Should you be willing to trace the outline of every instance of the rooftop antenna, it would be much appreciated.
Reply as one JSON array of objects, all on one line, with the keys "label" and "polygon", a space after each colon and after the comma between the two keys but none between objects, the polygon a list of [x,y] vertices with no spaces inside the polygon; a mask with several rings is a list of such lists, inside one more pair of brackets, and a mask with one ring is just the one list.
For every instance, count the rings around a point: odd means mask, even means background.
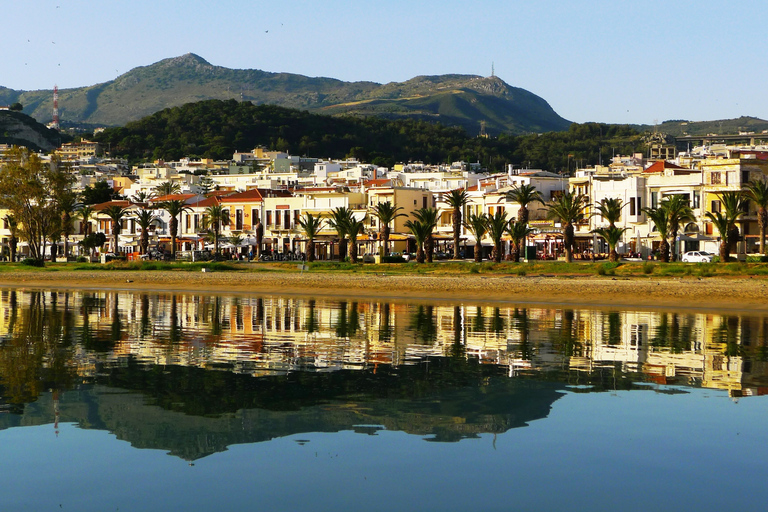
[{"label": "rooftop antenna", "polygon": [[52,128],[59,130],[60,127],[59,122],[58,98],[58,87],[56,84],[54,88],[53,99],[53,115]]}]

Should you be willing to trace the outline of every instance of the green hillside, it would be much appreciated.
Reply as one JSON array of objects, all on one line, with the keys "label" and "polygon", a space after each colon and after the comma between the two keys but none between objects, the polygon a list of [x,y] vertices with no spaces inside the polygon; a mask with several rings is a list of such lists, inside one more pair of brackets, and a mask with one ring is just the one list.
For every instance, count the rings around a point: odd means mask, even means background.
[{"label": "green hillside", "polygon": [[753,117],[743,116],[735,119],[730,119],[710,121],[706,121],[668,120],[655,127],[651,125],[638,125],[634,127],[641,131],[653,131],[654,129],[660,132],[677,137],[677,136],[690,135],[697,136],[710,134],[712,133],[720,135],[735,135],[745,132],[750,132],[761,133],[768,129],[768,121]]},{"label": "green hillside", "polygon": [[[59,109],[62,122],[85,123],[115,126],[150,115],[162,109],[207,99],[236,100],[275,105],[331,115],[380,116],[386,117],[439,120],[446,125],[463,126],[469,133],[478,134],[483,121],[489,133],[527,133],[567,129],[570,123],[556,114],[545,100],[523,89],[511,87],[498,78],[461,75],[422,76],[400,83],[346,82],[328,78],[316,78],[286,73],[271,73],[258,70],[236,70],[212,65],[197,55],[187,54],[131,70],[111,81],[93,86],[59,90]],[[25,112],[43,122],[50,121],[52,109],[52,90],[18,91],[0,87],[0,104],[23,103]]]},{"label": "green hillside", "polygon": [[58,146],[60,142],[59,135],[55,130],[50,130],[27,115],[20,112],[2,110],[0,113],[0,144],[19,145],[25,146],[36,151],[50,151]]},{"label": "green hillside", "polygon": [[390,120],[369,116],[360,117],[348,116],[334,117],[268,105],[254,105],[248,102],[208,100],[163,110],[120,128],[110,128],[96,136],[96,140],[110,146],[114,155],[127,158],[133,162],[160,159],[171,161],[187,156],[229,160],[235,151],[248,151],[258,146],[314,157],[333,158],[355,157],[363,161],[389,167],[398,162],[419,161],[432,164],[458,161],[479,162],[491,170],[502,170],[506,164],[558,171],[566,169],[569,153],[574,161],[582,161],[584,165],[597,163],[602,154],[604,164],[611,152],[626,154],[645,150],[642,134],[626,126],[591,123],[573,124],[565,131],[515,136],[507,134],[486,138],[469,135],[461,128],[411,118]]}]

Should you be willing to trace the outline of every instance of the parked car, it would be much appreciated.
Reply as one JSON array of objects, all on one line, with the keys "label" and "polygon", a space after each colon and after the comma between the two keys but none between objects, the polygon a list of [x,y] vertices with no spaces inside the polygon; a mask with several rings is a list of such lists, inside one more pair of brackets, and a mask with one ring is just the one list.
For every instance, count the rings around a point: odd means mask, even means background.
[{"label": "parked car", "polygon": [[713,254],[709,253],[705,251],[689,251],[684,253],[681,259],[684,262],[712,262],[713,258]]}]

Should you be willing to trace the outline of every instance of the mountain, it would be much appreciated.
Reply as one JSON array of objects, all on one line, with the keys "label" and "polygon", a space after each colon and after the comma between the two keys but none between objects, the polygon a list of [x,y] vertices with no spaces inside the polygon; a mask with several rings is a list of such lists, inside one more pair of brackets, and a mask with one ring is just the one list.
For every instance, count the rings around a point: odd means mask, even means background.
[{"label": "mountain", "polygon": [[54,130],[49,129],[24,113],[5,110],[0,110],[0,144],[22,145],[34,150],[49,151],[59,146],[59,134]]},{"label": "mountain", "polygon": [[[484,122],[486,132],[493,134],[506,132],[514,134],[566,130],[571,123],[558,115],[545,100],[523,89],[510,86],[496,76],[484,77],[469,75],[420,76],[402,83],[346,82],[329,78],[316,78],[286,73],[273,73],[257,70],[238,70],[213,65],[192,53],[164,60],[148,66],[135,68],[111,81],[87,87],[59,90],[59,111],[63,123],[69,122],[116,126],[147,116],[166,108],[207,99],[233,99],[275,105],[329,115],[379,116],[391,119],[398,118],[426,119],[464,127],[469,134],[477,134]],[[21,91],[0,87],[0,104],[23,103],[25,112],[43,122],[50,121],[53,104],[51,90]]]}]

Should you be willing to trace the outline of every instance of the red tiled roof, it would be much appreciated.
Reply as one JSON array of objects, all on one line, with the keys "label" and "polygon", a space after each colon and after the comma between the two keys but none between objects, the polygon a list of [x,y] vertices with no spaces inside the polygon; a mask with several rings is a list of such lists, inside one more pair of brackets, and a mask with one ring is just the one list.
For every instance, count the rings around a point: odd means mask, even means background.
[{"label": "red tiled roof", "polygon": [[252,189],[241,192],[235,193],[230,195],[220,198],[221,202],[232,203],[232,202],[253,201],[263,201],[263,196],[261,192],[257,189]]},{"label": "red tiled roof", "polygon": [[669,162],[665,160],[659,160],[655,162],[644,171],[646,173],[658,173],[662,172],[666,169],[685,169],[685,168]]},{"label": "red tiled roof", "polygon": [[196,194],[172,194],[153,198],[151,200],[151,202],[155,203],[174,200],[181,200],[185,201],[192,198],[196,196]]},{"label": "red tiled roof", "polygon": [[110,207],[111,206],[118,206],[122,208],[126,208],[132,206],[132,202],[125,200],[115,200],[106,202],[92,205],[93,211],[100,211]]}]

